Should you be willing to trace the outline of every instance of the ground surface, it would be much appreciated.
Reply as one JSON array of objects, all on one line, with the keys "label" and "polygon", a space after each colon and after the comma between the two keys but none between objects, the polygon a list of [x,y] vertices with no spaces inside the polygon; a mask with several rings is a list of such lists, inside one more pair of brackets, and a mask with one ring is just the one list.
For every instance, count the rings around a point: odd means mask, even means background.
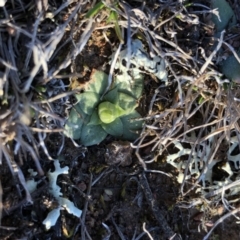
[{"label": "ground surface", "polygon": [[[123,165],[113,164],[116,157],[112,154],[110,160],[106,161],[106,153],[113,144],[119,144],[118,139],[108,136],[101,144],[87,148],[83,146],[77,147],[69,138],[65,138],[63,147],[59,155],[59,149],[63,140],[61,133],[47,133],[44,141],[50,155],[53,159],[59,159],[62,167],[69,166],[69,174],[59,175],[58,182],[64,196],[71,200],[79,209],[83,210],[82,217],[78,219],[65,211],[61,211],[61,215],[54,227],[47,231],[42,223],[51,209],[55,209],[58,204],[49,191],[46,173],[54,170],[53,162],[39,146],[39,161],[45,174],[34,178],[39,181],[37,189],[32,194],[32,203],[27,202],[24,190],[16,175],[14,179],[6,160],[2,161],[1,170],[1,183],[3,191],[2,200],[2,213],[0,239],[115,239],[152,239],[156,240],[171,239],[197,240],[203,238],[213,225],[225,212],[221,201],[216,204],[214,213],[210,211],[203,212],[199,206],[183,208],[184,203],[189,203],[194,199],[201,199],[200,195],[193,192],[182,198],[179,190],[180,186],[176,179],[178,171],[166,162],[167,153],[176,151],[172,145],[162,154],[158,156],[158,150],[152,151],[153,144],[139,150],[140,155],[145,157],[146,161],[155,157],[155,161],[147,165],[148,171],[144,171],[139,159],[135,154],[135,150],[126,149],[126,155],[131,155],[131,161]],[[71,66],[63,70],[58,74],[75,73],[77,77],[73,77],[70,83],[67,78],[63,80],[64,84],[70,84],[70,89],[82,88],[89,77],[93,69],[99,69],[108,72],[109,68],[108,62],[110,55],[117,49],[115,44],[118,40],[112,28],[107,34],[112,46],[104,37],[101,30],[95,30],[82,51],[74,60]],[[240,228],[234,217],[230,217],[219,225],[209,239],[215,240],[226,239],[239,239]],[[170,109],[178,97],[175,93],[177,88],[175,83],[160,89],[160,100],[153,105],[154,114],[158,114],[166,109]],[[202,35],[204,31],[198,26],[193,30],[193,26],[189,26],[189,34],[195,34],[188,37],[195,40],[189,44],[180,41],[187,30],[179,27],[177,35],[179,45],[183,50],[197,52],[197,41],[210,41],[208,35],[205,39]],[[158,84],[150,75],[145,75],[144,93],[140,105],[142,113],[146,114]],[[20,152],[21,160],[16,154],[14,158],[26,180],[31,178],[28,169],[36,169],[32,157],[28,151]],[[200,112],[190,119],[188,125],[202,125]],[[65,109],[56,107],[63,104],[58,99],[51,107],[58,110],[57,112],[62,118],[66,113]],[[51,67],[66,54],[67,48],[61,52],[58,60],[50,62]],[[56,87],[49,81],[48,89]],[[212,90],[215,84],[207,83]],[[146,139],[150,142],[154,137],[150,136]],[[203,4],[207,1],[193,1]],[[51,27],[52,21],[45,26]],[[70,99],[68,103],[72,104],[74,100]],[[151,236],[147,235],[145,227]],[[78,38],[77,34],[72,38]],[[239,206],[237,201],[235,207]],[[234,5],[234,1],[229,1]],[[37,138],[37,134],[33,135]]]}]

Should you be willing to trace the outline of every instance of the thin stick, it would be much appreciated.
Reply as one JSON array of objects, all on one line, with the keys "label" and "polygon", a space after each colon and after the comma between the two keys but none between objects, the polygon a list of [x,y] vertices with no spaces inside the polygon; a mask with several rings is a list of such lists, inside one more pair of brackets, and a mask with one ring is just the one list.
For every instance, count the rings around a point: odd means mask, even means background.
[{"label": "thin stick", "polygon": [[150,240],[154,240],[150,233],[149,232],[146,228],[146,224],[144,221],[143,226],[143,231],[147,234],[150,239]]},{"label": "thin stick", "polygon": [[208,56],[207,60],[201,68],[199,72],[200,75],[202,75],[207,68],[210,63],[211,63],[212,59],[216,54],[221,47],[223,43],[223,38],[225,31],[224,29],[221,33],[221,34],[218,45],[216,47],[209,57]]}]

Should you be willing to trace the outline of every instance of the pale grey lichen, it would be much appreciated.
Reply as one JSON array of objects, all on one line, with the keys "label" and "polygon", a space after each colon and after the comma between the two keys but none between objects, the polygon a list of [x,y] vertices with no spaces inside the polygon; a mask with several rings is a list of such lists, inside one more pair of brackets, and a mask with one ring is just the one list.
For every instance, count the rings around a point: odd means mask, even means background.
[{"label": "pale grey lichen", "polygon": [[[227,160],[221,168],[222,170],[226,172],[228,176],[224,178],[220,181],[216,181],[212,179],[213,171],[213,167],[222,159],[216,159],[214,158],[210,161],[211,156],[213,144],[212,146],[213,137],[204,142],[200,143],[200,150],[191,149],[192,146],[186,149],[181,142],[177,141],[173,142],[173,143],[178,150],[177,153],[171,154],[168,155],[166,161],[178,170],[178,174],[177,179],[179,183],[183,183],[183,181],[191,179],[198,179],[202,186],[202,187],[197,188],[196,192],[201,192],[204,196],[210,190],[216,190],[233,182],[231,178],[233,175],[233,171],[229,163],[232,162],[236,170],[240,170],[240,153],[233,156],[233,152],[239,144],[237,137],[231,137],[228,142],[226,138],[224,141],[229,144],[229,148],[227,151]],[[240,186],[235,185],[224,195],[232,195],[239,194],[240,190]],[[186,175],[184,179],[184,173],[186,168],[188,168]],[[191,157],[189,163],[188,160],[190,153]]]},{"label": "pale grey lichen", "polygon": [[122,74],[118,76],[118,79],[122,79],[122,81],[124,81],[131,82],[133,79],[140,78],[142,73],[148,72],[148,73],[152,74],[160,80],[166,82],[167,82],[167,76],[166,65],[165,60],[157,56],[151,58],[147,52],[144,48],[142,43],[140,40],[136,39],[132,41],[131,45],[131,49],[130,62],[132,66],[129,70],[126,65],[126,64],[128,60],[128,50],[127,48],[121,51],[118,57],[118,60],[115,66],[115,69],[119,69]]},{"label": "pale grey lichen", "polygon": [[60,215],[60,211],[61,209],[65,209],[69,214],[73,214],[75,216],[79,218],[81,215],[82,211],[76,207],[74,205],[71,201],[65,198],[61,197],[62,196],[61,189],[57,184],[57,179],[60,174],[68,174],[68,167],[61,168],[58,160],[54,160],[55,171],[53,172],[48,172],[49,186],[49,191],[58,201],[59,205],[60,206],[55,209],[49,212],[46,218],[43,222],[47,230],[51,228],[51,227],[55,225]]}]

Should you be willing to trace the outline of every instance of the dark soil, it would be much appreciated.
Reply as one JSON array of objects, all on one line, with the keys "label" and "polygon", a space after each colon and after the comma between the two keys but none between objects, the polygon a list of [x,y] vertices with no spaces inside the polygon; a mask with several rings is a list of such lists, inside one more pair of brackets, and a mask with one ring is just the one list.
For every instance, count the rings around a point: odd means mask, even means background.
[{"label": "dark soil", "polygon": [[[175,179],[176,170],[164,162],[164,156],[147,166],[149,170],[153,169],[171,174],[172,178],[161,173],[149,172],[144,172],[133,150],[132,163],[124,167],[118,164],[108,165],[105,160],[105,156],[107,145],[117,140],[109,137],[99,145],[87,148],[74,146],[71,140],[66,139],[61,155],[57,157],[57,151],[62,139],[59,133],[50,134],[46,145],[53,158],[59,158],[62,167],[69,166],[69,174],[59,176],[58,183],[62,190],[63,195],[72,201],[79,209],[83,210],[83,217],[79,219],[61,210],[61,216],[54,227],[47,231],[42,223],[51,209],[55,208],[58,203],[51,195],[48,188],[48,180],[46,176],[36,178],[39,182],[37,189],[32,194],[32,203],[27,202],[24,190],[18,180],[13,178],[5,161],[3,161],[0,170],[1,182],[3,190],[2,203],[3,207],[1,224],[0,239],[30,239],[34,240],[59,239],[137,239],[150,239],[143,229],[144,224],[154,240],[170,239],[169,231],[163,227],[164,223],[175,235],[171,239],[197,240],[203,238],[212,225],[219,217],[218,215],[204,221],[202,212],[198,209],[188,209],[180,208],[178,203],[183,201],[187,202],[191,199],[180,199],[179,186]],[[105,39],[100,31],[95,31],[87,45],[75,61],[75,72],[83,76],[75,79],[70,83],[73,90],[87,81],[93,69],[107,70],[109,58],[113,51],[113,47]],[[233,218],[229,218],[216,228],[210,239],[214,240],[227,239],[239,239],[240,227]],[[148,111],[142,107],[149,105],[157,85],[150,77],[146,75],[145,84],[145,93],[141,104],[143,113]],[[176,86],[173,85],[162,90],[161,95],[166,99],[153,107],[156,112],[171,106]],[[31,178],[27,169],[34,168],[34,164],[29,155],[22,163],[19,159],[15,159],[22,171],[26,179]],[[47,159],[44,153],[40,152],[40,162],[45,173],[54,168],[52,160]],[[114,42],[116,37],[113,32],[109,31],[109,39]],[[142,181],[148,182],[150,192],[147,193]],[[151,148],[143,150],[145,155],[155,154],[150,152]],[[160,222],[156,215],[162,217],[166,222]],[[195,198],[194,193],[187,198]],[[199,119],[192,119],[195,123]],[[110,232],[112,237],[107,237]]]}]

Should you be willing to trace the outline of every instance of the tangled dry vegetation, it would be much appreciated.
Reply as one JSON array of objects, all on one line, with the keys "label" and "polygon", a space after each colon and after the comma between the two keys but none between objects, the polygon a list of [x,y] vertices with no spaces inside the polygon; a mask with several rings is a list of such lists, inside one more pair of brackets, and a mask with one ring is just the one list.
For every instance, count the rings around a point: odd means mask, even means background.
[{"label": "tangled dry vegetation", "polygon": [[[120,0],[117,7],[110,1],[102,1],[107,8],[92,17],[86,19],[86,13],[96,5],[96,1],[73,0],[61,1],[28,1],[19,1],[7,1],[0,9],[0,112],[0,150],[1,168],[0,211],[2,220],[1,231],[1,239],[64,239],[68,237],[75,239],[107,239],[111,237],[123,239],[192,239],[198,229],[192,229],[193,236],[187,226],[176,227],[159,205],[150,182],[151,177],[166,175],[177,187],[174,207],[190,221],[191,209],[196,210],[201,231],[209,231],[204,239],[208,239],[212,231],[223,220],[233,215],[239,221],[239,173],[240,161],[239,142],[240,138],[239,115],[240,90],[238,81],[233,82],[222,74],[218,67],[225,58],[232,53],[239,59],[235,50],[239,48],[239,25],[228,31],[223,30],[219,36],[214,35],[214,26],[211,15],[218,13],[209,6],[209,1],[133,1],[129,4]],[[149,209],[148,215],[155,219],[155,224],[144,216],[132,228],[136,233],[129,233],[119,222],[115,222],[113,209],[108,213],[109,217],[100,218],[100,210],[93,210],[98,204],[90,201],[105,201],[100,197],[94,200],[92,187],[113,171],[112,166],[104,167],[92,174],[90,170],[83,170],[83,165],[75,166],[74,147],[80,149],[82,158],[88,150],[82,146],[80,142],[75,142],[70,146],[71,141],[64,136],[63,128],[73,103],[72,94],[82,91],[91,71],[95,68],[103,70],[109,75],[109,82],[115,73],[114,68],[115,60],[108,64],[113,53],[116,59],[123,46],[130,47],[132,39],[141,39],[151,58],[157,56],[164,59],[168,73],[168,81],[161,81],[152,74],[141,69],[145,73],[144,86],[144,93],[140,101],[139,108],[145,122],[140,137],[130,145],[134,150],[133,162],[131,174],[126,171],[123,175],[136,182],[138,189],[134,198],[140,208],[143,197]],[[66,193],[83,212],[80,220],[73,217],[62,225],[66,218],[61,217],[61,226],[57,225],[54,231],[46,231],[42,223],[47,214],[47,208],[54,209],[54,200],[50,195],[44,204],[39,195],[48,188],[46,174],[50,169],[52,161],[71,151],[72,168],[79,168],[77,172],[87,176],[88,189],[78,190],[78,194]],[[15,225],[11,225],[11,218],[15,216],[17,210],[35,206],[37,201],[45,206],[43,216],[36,209],[29,211],[28,223],[20,229]],[[37,171],[38,189],[30,193],[27,182],[30,178],[29,167]],[[116,23],[106,21],[110,10],[116,11],[121,35],[116,34]],[[95,149],[99,157],[107,144],[117,139],[108,139]],[[88,212],[94,212],[96,218],[101,224],[89,223]],[[237,12],[237,1],[228,1]],[[91,53],[95,40],[99,51]],[[127,58],[131,58],[130,49]],[[239,24],[240,15],[236,16]],[[105,191],[109,196],[113,193]]]}]

